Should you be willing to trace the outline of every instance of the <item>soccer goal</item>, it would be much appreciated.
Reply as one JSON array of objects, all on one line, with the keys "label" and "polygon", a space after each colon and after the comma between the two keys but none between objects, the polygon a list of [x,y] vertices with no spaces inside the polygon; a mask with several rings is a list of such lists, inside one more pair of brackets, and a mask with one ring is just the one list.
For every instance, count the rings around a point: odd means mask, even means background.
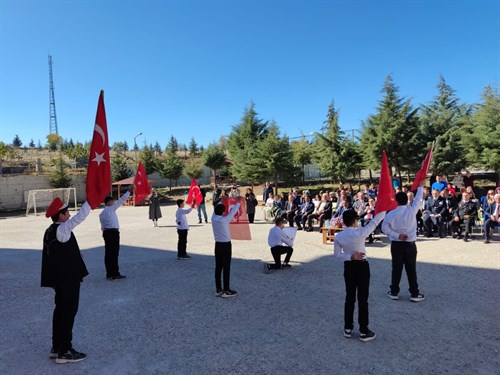
[{"label": "soccer goal", "polygon": [[58,197],[65,203],[69,205],[74,203],[74,208],[77,212],[76,188],[72,187],[73,188],[37,189],[39,190],[29,190],[27,202],[26,213],[26,217],[33,208],[35,216],[37,215],[37,211],[41,209],[46,209],[55,198]]}]

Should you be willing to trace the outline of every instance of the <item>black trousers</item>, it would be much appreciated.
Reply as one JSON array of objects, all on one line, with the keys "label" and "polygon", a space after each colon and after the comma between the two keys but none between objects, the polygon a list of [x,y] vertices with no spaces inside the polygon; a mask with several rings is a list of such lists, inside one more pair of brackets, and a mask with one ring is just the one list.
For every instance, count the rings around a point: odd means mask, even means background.
[{"label": "black trousers", "polygon": [[119,273],[118,259],[119,255],[120,241],[120,234],[118,230],[114,229],[108,229],[103,231],[103,236],[105,244],[105,259],[104,257],[106,272],[106,277],[110,277],[117,276]]},{"label": "black trousers", "polygon": [[464,224],[465,230],[464,236],[465,235],[470,235],[472,232],[472,227],[475,220],[475,217],[470,217],[468,218],[460,219],[458,222],[454,220],[451,223],[451,229],[453,233],[456,233],[461,234],[461,224]]},{"label": "black trousers", "polygon": [[416,266],[417,250],[415,242],[395,241],[391,241],[391,247],[392,265],[391,294],[398,295],[400,290],[399,284],[401,279],[403,266],[405,267],[408,280],[409,288],[412,297],[419,295],[419,290],[417,281]]},{"label": "black trousers", "polygon": [[52,332],[52,346],[55,351],[60,353],[64,353],[72,348],[72,331],[75,317],[78,311],[80,290],[80,282],[70,282],[60,286],[54,287],[55,293],[55,308],[53,313]]},{"label": "black trousers", "polygon": [[294,222],[295,212],[286,213],[286,212],[282,214],[282,218],[286,219],[288,222],[290,227],[292,227],[294,226]]},{"label": "black trousers", "polygon": [[255,213],[249,213],[247,214],[248,216],[249,223],[254,223]]},{"label": "black trousers", "polygon": [[[230,290],[230,271],[232,252],[232,246],[231,242],[215,242],[215,280],[216,290]],[[222,275],[223,273],[224,284],[224,288],[222,288]]]},{"label": "black trousers", "polygon": [[293,248],[288,246],[276,246],[271,248],[271,252],[275,261],[275,265],[270,265],[271,269],[281,269],[281,255],[283,254],[287,254],[284,260],[284,264],[289,262],[293,252]]},{"label": "black trousers", "polygon": [[369,321],[368,304],[370,276],[370,269],[368,261],[346,261],[344,264],[344,276],[346,291],[346,295],[344,309],[344,329],[353,329],[354,327],[353,318],[356,299],[356,294],[357,292],[358,308],[358,321],[361,333],[367,333]]},{"label": "black trousers", "polygon": [[186,229],[177,229],[178,237],[178,241],[177,248],[178,252],[177,256],[182,256],[186,255],[187,241],[188,230]]}]

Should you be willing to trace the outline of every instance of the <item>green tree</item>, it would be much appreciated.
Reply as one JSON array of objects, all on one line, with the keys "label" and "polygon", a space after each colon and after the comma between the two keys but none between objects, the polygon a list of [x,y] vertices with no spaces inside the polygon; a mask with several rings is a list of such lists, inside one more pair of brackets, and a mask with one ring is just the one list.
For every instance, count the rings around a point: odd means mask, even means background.
[{"label": "green tree", "polygon": [[261,167],[263,163],[262,156],[259,152],[259,145],[266,136],[268,131],[268,123],[259,118],[252,101],[250,106],[245,109],[240,123],[234,126],[230,135],[228,136],[227,143],[232,163],[231,172],[238,180],[259,183],[270,177],[267,170]]},{"label": "green tree", "polygon": [[194,137],[192,137],[189,144],[189,153],[192,158],[198,154],[198,146],[196,142]]},{"label": "green tree", "polygon": [[129,147],[127,141],[123,141],[123,147],[124,151],[129,151]]},{"label": "green tree", "polygon": [[22,145],[23,144],[19,136],[16,134],[13,140],[12,145],[13,147],[20,148]]},{"label": "green tree", "polygon": [[391,75],[388,74],[381,92],[385,94],[383,98],[379,103],[376,114],[371,115],[363,124],[363,131],[361,139],[365,167],[372,169],[379,169],[383,149],[387,154],[389,165],[394,168],[401,178],[401,171],[417,171],[425,155],[426,149],[422,142],[417,113],[419,108],[413,109],[411,101],[399,96],[399,89],[394,83]]},{"label": "green tree", "polygon": [[360,178],[360,174],[363,167],[363,159],[361,151],[358,143],[347,137],[344,137],[341,142],[340,153],[337,167],[339,171],[340,176],[345,177],[351,176],[354,178]]},{"label": "green tree", "polygon": [[199,161],[192,159],[188,162],[187,162],[184,168],[184,175],[192,179],[193,178],[197,179],[203,175],[203,166]]},{"label": "green tree", "polygon": [[111,158],[111,167],[112,181],[119,181],[127,178],[131,176],[132,172],[129,167],[127,163],[126,157],[122,154],[116,151]]},{"label": "green tree", "polygon": [[43,147],[41,142],[39,139],[37,143],[37,148],[38,150],[42,150]]},{"label": "green tree", "polygon": [[303,183],[305,180],[305,176],[304,171],[305,165],[311,163],[312,157],[312,149],[311,144],[307,141],[305,137],[302,137],[299,141],[295,141],[291,142],[291,147],[293,155],[293,161],[295,165],[300,165],[301,174],[299,176]]},{"label": "green tree", "polygon": [[60,146],[62,139],[58,134],[49,134],[47,137],[48,147],[50,151],[54,151],[57,150],[58,146]]},{"label": "green tree", "polygon": [[226,161],[226,157],[224,152],[220,148],[220,147],[215,144],[209,144],[209,145],[204,153],[202,158],[203,164],[214,171],[214,176],[217,176],[217,171],[225,165]]},{"label": "green tree", "polygon": [[72,186],[72,179],[67,172],[68,166],[64,161],[62,157],[62,153],[60,153],[58,158],[55,163],[54,167],[54,171],[52,173],[49,178],[50,184],[51,182],[52,187],[57,188],[64,188]]},{"label": "green tree", "polygon": [[286,180],[288,176],[293,169],[293,153],[287,136],[281,137],[278,126],[275,122],[271,122],[265,138],[258,145],[260,156],[259,158],[262,162],[261,167],[267,176],[271,176],[276,188],[278,185],[278,180],[281,179]]},{"label": "green tree", "polygon": [[497,186],[500,186],[500,95],[497,87],[493,87],[489,85],[485,87],[481,96],[483,101],[477,106],[477,110],[471,118],[470,122],[465,129],[461,143],[466,154],[466,159],[469,165],[476,167],[490,169],[495,171],[497,175]]},{"label": "green tree", "polygon": [[172,186],[172,180],[176,180],[183,175],[182,174],[184,166],[181,160],[174,155],[168,152],[167,156],[161,161],[159,171],[160,175],[164,178],[169,178],[169,189],[171,192]]},{"label": "green tree", "polygon": [[158,169],[158,163],[153,150],[152,148],[146,145],[145,145],[142,150],[140,154],[140,160],[141,160],[143,164],[147,174],[150,174],[154,172]]},{"label": "green tree", "polygon": [[324,123],[325,134],[315,133],[315,137],[313,144],[314,153],[312,155],[312,161],[316,164],[323,175],[330,176],[332,181],[337,181],[342,177],[340,169],[338,168],[341,149],[341,142],[343,138],[343,133],[340,129],[338,120],[339,118],[339,114],[334,105],[333,99],[329,106],[326,119]]},{"label": "green tree", "polygon": [[169,142],[166,148],[166,152],[171,155],[176,155],[179,149],[179,145],[177,140],[172,134],[169,141]]},{"label": "green tree", "polygon": [[112,146],[111,147],[112,150],[116,152],[124,153],[125,152],[127,147],[125,142],[114,142]]},{"label": "green tree", "polygon": [[73,148],[69,148],[65,150],[65,154],[71,159],[75,161],[76,165],[81,167],[87,165],[90,151],[90,147],[85,147],[81,142],[77,142],[74,146]]},{"label": "green tree", "polygon": [[153,148],[156,156],[160,156],[162,153],[162,149],[158,141],[157,140]]},{"label": "green tree", "polygon": [[34,148],[36,147],[35,143],[33,139],[31,139],[29,145],[30,148]]},{"label": "green tree", "polygon": [[448,175],[460,170],[465,165],[465,153],[461,143],[463,126],[467,120],[469,112],[465,105],[459,103],[459,99],[455,96],[455,92],[446,82],[443,76],[440,76],[437,86],[438,91],[438,95],[427,105],[422,106],[420,117],[421,131],[424,143],[428,146],[435,140],[435,149],[433,155],[433,170],[439,173],[443,173]]}]

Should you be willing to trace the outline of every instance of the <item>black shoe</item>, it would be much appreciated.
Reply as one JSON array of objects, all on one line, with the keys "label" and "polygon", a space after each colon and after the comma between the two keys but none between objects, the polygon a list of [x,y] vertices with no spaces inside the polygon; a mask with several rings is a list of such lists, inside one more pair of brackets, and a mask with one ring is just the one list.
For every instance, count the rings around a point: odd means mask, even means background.
[{"label": "black shoe", "polygon": [[264,263],[263,266],[264,272],[265,274],[269,274],[271,270],[270,265],[266,263]]},{"label": "black shoe", "polygon": [[184,255],[178,256],[177,259],[180,260],[184,260],[189,259],[192,257],[186,254]]},{"label": "black shoe", "polygon": [[390,299],[393,300],[397,300],[399,299],[398,295],[393,295],[390,290],[387,294]]},{"label": "black shoe", "polygon": [[119,275],[111,276],[112,277],[107,277],[107,280],[112,280],[110,281],[118,280],[126,278],[126,276],[125,275],[117,274]]},{"label": "black shoe", "polygon": [[287,263],[283,263],[282,265],[282,269],[290,269],[292,266],[291,265]]},{"label": "black shoe", "polygon": [[218,289],[217,288],[215,295],[215,297],[221,297],[223,292],[222,290]]},{"label": "black shoe", "polygon": [[234,297],[239,293],[233,290],[225,290],[227,291],[223,291],[221,297],[224,298],[229,298]]},{"label": "black shoe", "polygon": [[470,240],[470,236],[467,234],[465,235],[464,236],[463,241],[466,242],[468,242]]},{"label": "black shoe", "polygon": [[344,329],[344,337],[349,338],[353,337],[352,336],[352,329]]},{"label": "black shoe", "polygon": [[415,296],[411,296],[410,300],[412,301],[410,302],[419,302],[424,300],[425,298],[426,297],[422,294],[419,294]]},{"label": "black shoe", "polygon": [[376,334],[373,332],[369,330],[365,333],[361,333],[360,331],[360,335],[359,339],[364,342],[370,341],[376,338]]},{"label": "black shoe", "polygon": [[49,358],[52,359],[56,359],[58,357],[58,353],[59,354],[57,349],[51,348],[49,355]]},{"label": "black shoe", "polygon": [[59,353],[56,359],[55,360],[56,363],[61,364],[78,362],[82,361],[87,358],[86,354],[77,352],[73,349],[71,349],[64,353]]},{"label": "black shoe", "polygon": [[302,227],[298,227],[297,230],[303,230],[303,228]]},{"label": "black shoe", "polygon": [[203,221],[199,220],[198,224],[202,224],[202,222]]},{"label": "black shoe", "polygon": [[452,238],[456,239],[458,236],[458,232],[457,234],[456,232],[452,234]]}]

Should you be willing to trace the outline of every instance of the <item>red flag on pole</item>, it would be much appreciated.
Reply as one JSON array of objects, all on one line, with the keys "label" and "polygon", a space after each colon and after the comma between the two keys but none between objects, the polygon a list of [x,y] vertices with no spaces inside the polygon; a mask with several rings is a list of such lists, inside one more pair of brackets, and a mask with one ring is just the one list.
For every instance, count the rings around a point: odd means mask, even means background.
[{"label": "red flag on pole", "polygon": [[375,215],[380,212],[385,211],[391,210],[397,207],[397,203],[395,199],[395,196],[388,164],[386,155],[385,150],[383,152],[380,178],[375,211]]},{"label": "red flag on pole", "polygon": [[251,233],[248,218],[246,206],[246,202],[244,199],[234,198],[229,198],[222,201],[222,202],[226,208],[224,215],[226,216],[232,207],[233,207],[239,200],[241,204],[238,211],[233,218],[230,223],[229,227],[230,229],[231,239],[236,240],[252,240]]},{"label": "red flag on pole", "polygon": [[104,93],[102,89],[99,98],[93,135],[90,151],[89,164],[87,173],[86,194],[89,205],[93,209],[101,204],[110,191],[111,187],[111,174],[107,126],[104,102]]},{"label": "red flag on pole", "polygon": [[432,159],[433,149],[434,144],[432,144],[426,155],[426,156],[419,171],[416,174],[414,182],[411,187],[410,191],[416,190],[419,186],[421,181],[425,179],[426,179],[428,172],[429,172]]},{"label": "red flag on pole", "polygon": [[194,202],[197,206],[202,202],[203,198],[199,187],[196,181],[197,180],[193,178],[191,184],[186,200],[186,204],[192,206]]},{"label": "red flag on pole", "polygon": [[137,171],[134,181],[135,189],[135,202],[137,203],[141,202],[144,198],[150,194],[150,190],[147,175],[145,169],[141,161],[139,163]]}]

